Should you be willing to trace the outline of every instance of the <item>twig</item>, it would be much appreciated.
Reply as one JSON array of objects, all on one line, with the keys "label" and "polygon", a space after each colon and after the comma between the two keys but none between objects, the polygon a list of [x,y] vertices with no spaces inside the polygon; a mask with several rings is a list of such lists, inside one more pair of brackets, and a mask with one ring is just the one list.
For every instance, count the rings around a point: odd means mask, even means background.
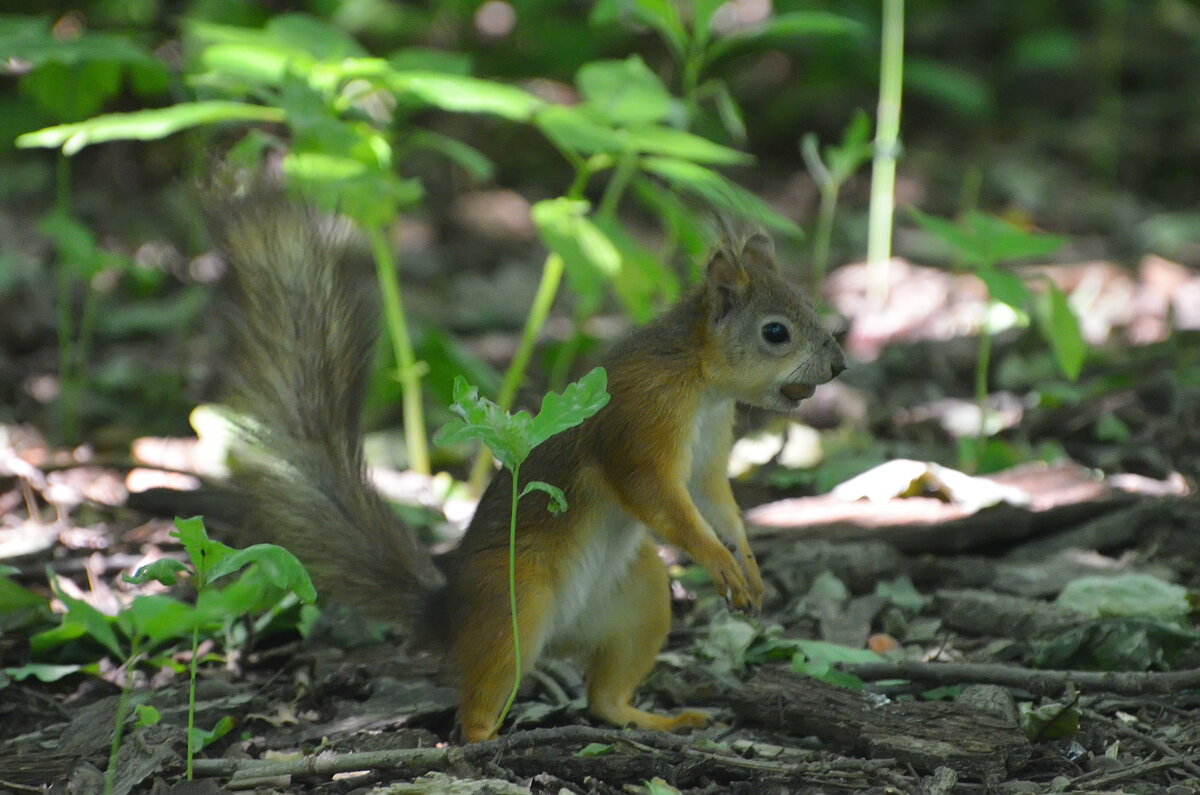
[{"label": "twig", "polygon": [[1108,717],[1093,710],[1084,710],[1084,715],[1091,719],[1105,724],[1115,729],[1119,732],[1151,746],[1160,752],[1164,758],[1174,760],[1176,764],[1185,769],[1194,775],[1200,777],[1200,766],[1172,747],[1161,741],[1136,729],[1120,720]]},{"label": "twig", "polygon": [[[1095,788],[1107,786],[1119,781],[1159,770],[1177,766],[1177,761],[1174,757],[1170,759],[1160,759],[1137,763],[1116,771],[1094,770],[1073,779],[1072,785],[1083,783]],[[1200,754],[1193,754],[1189,759],[1200,760]]]},{"label": "twig", "polygon": [[1200,687],[1200,669],[1165,672],[1110,672],[1043,670],[996,664],[954,663],[928,663],[912,661],[844,664],[840,668],[865,680],[908,679],[939,685],[970,683],[987,683],[1027,690],[1039,696],[1062,692],[1070,683],[1080,688],[1130,695],[1167,694],[1186,689]]}]

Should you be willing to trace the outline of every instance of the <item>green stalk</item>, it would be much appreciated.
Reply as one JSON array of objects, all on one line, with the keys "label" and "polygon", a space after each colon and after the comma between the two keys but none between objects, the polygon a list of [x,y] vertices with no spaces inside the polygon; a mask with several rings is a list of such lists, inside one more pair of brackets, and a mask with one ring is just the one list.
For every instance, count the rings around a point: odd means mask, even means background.
[{"label": "green stalk", "polygon": [[381,226],[370,226],[367,231],[370,240],[383,300],[384,315],[397,365],[397,375],[402,387],[402,410],[409,467],[420,474],[430,474],[431,470],[426,435],[421,388],[422,366],[416,362],[404,314],[397,266]]},{"label": "green stalk", "polygon": [[820,290],[827,272],[831,240],[839,190],[839,186],[832,182],[821,184],[819,210],[817,227],[814,237],[812,280],[814,290]]},{"label": "green stalk", "polygon": [[[60,253],[56,267],[57,336],[59,359],[59,394],[58,407],[60,430],[63,439],[72,443],[77,441],[79,431],[77,411],[78,395],[80,386],[75,367],[76,356],[73,343],[71,302],[72,282],[68,265],[64,262]],[[56,184],[55,212],[64,217],[70,213],[70,187],[71,177],[70,160],[60,153],[56,160],[55,180]]]},{"label": "green stalk", "polygon": [[895,165],[897,152],[902,89],[903,66],[904,0],[883,0],[880,90],[877,119],[869,216],[868,247],[868,291],[873,301],[881,305],[887,298],[891,239],[894,203]]},{"label": "green stalk", "polygon": [[990,357],[992,343],[990,321],[985,317],[978,344],[975,385],[976,397],[979,410],[979,425],[977,430],[974,459],[969,469],[972,473],[977,471],[982,456],[988,416],[988,392]]},{"label": "green stalk", "polygon": [[[517,349],[504,377],[496,402],[504,412],[510,409],[548,315],[555,299],[563,277],[564,263],[559,255],[550,252],[544,263],[541,279]],[[589,180],[598,171],[613,165],[612,157],[604,154],[594,155],[586,160],[581,160],[567,150],[560,150],[576,168],[576,174],[565,197],[576,200],[581,198]],[[481,494],[492,468],[493,456],[487,446],[482,446],[474,462],[468,482],[471,493]]]},{"label": "green stalk", "polygon": [[[540,282],[517,349],[504,377],[496,403],[506,412],[511,406],[532,355],[535,344],[541,333],[560,286],[564,270],[564,262],[558,254],[551,253],[546,257]],[[488,449],[483,447],[476,459],[469,480],[471,492],[480,493],[491,469],[492,457]]]},{"label": "green stalk", "polygon": [[189,704],[188,703],[186,777],[190,781],[193,776],[193,760],[194,754],[193,739],[196,683],[199,627],[198,623],[193,629],[192,650],[190,665]]},{"label": "green stalk", "polygon": [[131,641],[131,650],[125,666],[126,677],[119,696],[113,734],[105,777],[105,784],[104,791],[105,795],[111,793],[116,773],[118,756],[124,730],[125,717],[127,712],[130,692],[129,683],[129,673],[137,657],[140,643],[140,637],[134,636]]},{"label": "green stalk", "polygon": [[522,665],[520,648],[515,579],[515,545],[518,499],[519,501],[518,485],[520,464],[516,464],[512,471],[512,492],[510,522],[509,555],[509,595],[513,637],[514,661],[515,665],[513,687],[495,725],[497,732],[502,725],[518,693],[522,675]]}]

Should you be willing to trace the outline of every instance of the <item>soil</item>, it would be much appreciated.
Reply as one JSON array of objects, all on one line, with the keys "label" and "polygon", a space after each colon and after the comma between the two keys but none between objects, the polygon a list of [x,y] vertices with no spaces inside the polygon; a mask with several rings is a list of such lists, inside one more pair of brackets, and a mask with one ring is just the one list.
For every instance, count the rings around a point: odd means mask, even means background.
[{"label": "soil", "polygon": [[[1200,791],[1200,645],[1185,621],[1167,643],[1152,621],[1130,635],[1124,618],[1084,616],[1055,598],[1081,576],[1145,575],[1200,591],[1200,502],[1189,492],[1200,472],[1199,345],[1185,323],[1192,305],[1170,306],[1197,282],[1185,269],[1150,260],[1134,275],[1096,264],[1054,270],[1068,294],[1085,282],[1097,308],[1108,291],[1143,297],[1110,318],[1088,316],[1106,334],[1077,384],[1054,377],[1045,342],[1028,330],[998,336],[990,411],[1005,426],[997,437],[1025,463],[974,479],[925,462],[954,463],[963,415],[971,424],[974,338],[953,334],[953,320],[979,314],[983,296],[971,279],[896,261],[888,307],[867,314],[860,270],[850,266],[833,276],[828,300],[850,318],[846,344],[857,365],[808,403],[807,424],[825,430],[824,463],[814,471],[784,467],[792,433],[765,416],[745,416],[744,471],[736,484],[768,587],[762,613],[751,622],[728,612],[702,576],[663,550],[675,576],[676,627],[637,700],[651,709],[702,708],[713,714],[713,726],[677,736],[596,725],[584,711],[582,679],[571,663],[551,661],[530,676],[499,740],[464,747],[454,735],[455,692],[439,676],[437,661],[411,649],[397,633],[330,607],[305,638],[232,626],[226,648],[204,643],[195,725],[208,728],[231,716],[234,729],[199,754],[191,783],[184,779],[188,644],[157,664],[128,673],[107,656],[92,671],[49,682],[11,677],[0,680],[0,792],[100,792],[122,682],[162,717],[156,725],[137,726],[131,715],[121,747],[114,792],[588,792],[893,792],[936,793],[1133,792],[1177,795]],[[64,592],[110,613],[137,591],[119,576],[159,554],[182,556],[169,534],[169,516],[190,510],[221,516],[220,490],[174,491],[202,457],[193,440],[141,440],[140,467],[86,459],[86,449],[55,450],[30,426],[11,426],[0,462],[3,556],[20,584],[45,593],[46,569],[60,576]],[[823,668],[813,655],[796,656],[800,639],[886,652],[886,661],[841,660]],[[11,617],[0,640],[0,659],[11,669],[29,660],[28,638]],[[426,503],[433,486],[410,475],[380,472],[380,486]],[[461,522],[461,509],[433,504],[443,526]],[[27,511],[42,500],[56,506],[59,519]],[[1052,441],[1054,463],[1027,462]]]}]

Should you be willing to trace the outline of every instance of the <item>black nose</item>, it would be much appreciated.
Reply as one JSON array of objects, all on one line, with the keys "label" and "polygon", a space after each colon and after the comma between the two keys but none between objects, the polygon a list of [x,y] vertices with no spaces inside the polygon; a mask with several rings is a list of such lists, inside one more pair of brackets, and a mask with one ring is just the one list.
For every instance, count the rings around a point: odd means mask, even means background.
[{"label": "black nose", "polygon": [[839,349],[831,362],[832,377],[836,377],[847,369],[848,366],[843,353]]}]

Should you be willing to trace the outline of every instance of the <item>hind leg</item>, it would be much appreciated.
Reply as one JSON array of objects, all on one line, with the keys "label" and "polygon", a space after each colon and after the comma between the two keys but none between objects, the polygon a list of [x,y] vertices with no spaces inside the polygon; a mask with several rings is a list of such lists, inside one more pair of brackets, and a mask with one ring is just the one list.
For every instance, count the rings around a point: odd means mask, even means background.
[{"label": "hind leg", "polygon": [[[494,738],[499,730],[498,718],[512,690],[516,670],[506,568],[503,578],[479,576],[470,599],[470,611],[464,611],[468,625],[460,628],[451,650],[451,658],[457,675],[459,691],[459,721],[465,742],[478,742]],[[518,619],[522,673],[527,673],[533,667],[544,645],[546,624],[553,606],[552,591],[546,587],[521,587],[522,582],[546,582],[545,578],[519,566],[517,574]],[[498,567],[480,567],[480,571],[499,571]]]},{"label": "hind leg", "polygon": [[705,713],[690,710],[674,716],[661,715],[638,709],[630,703],[636,688],[651,670],[668,633],[671,617],[669,584],[666,570],[651,541],[645,540],[625,578],[616,589],[605,606],[606,622],[596,640],[587,668],[589,710],[595,717],[618,726],[631,725],[639,728],[670,731],[683,727],[705,726],[711,720]]}]

